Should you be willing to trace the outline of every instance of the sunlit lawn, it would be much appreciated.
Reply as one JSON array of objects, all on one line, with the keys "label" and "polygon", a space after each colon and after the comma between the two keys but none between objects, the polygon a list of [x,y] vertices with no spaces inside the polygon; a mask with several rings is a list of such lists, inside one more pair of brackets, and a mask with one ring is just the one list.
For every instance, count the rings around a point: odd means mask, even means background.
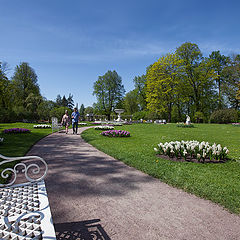
[{"label": "sunlit lawn", "polygon": [[[126,138],[110,138],[101,136],[99,130],[90,129],[82,133],[82,137],[91,144],[106,153],[124,162],[129,165],[134,167],[173,186],[184,189],[185,191],[193,193],[203,198],[208,199],[220,204],[235,213],[240,213],[240,127],[236,127],[231,125],[203,124],[195,124],[195,128],[179,128],[174,124],[161,125],[151,124],[137,124],[133,125],[127,125],[114,128],[130,131],[132,137]],[[190,140],[207,141],[210,143],[215,143],[227,146],[230,151],[229,156],[232,159],[226,163],[216,164],[210,163],[204,164],[200,163],[182,162],[174,162],[170,160],[161,159],[156,156],[153,149],[159,142],[173,141],[177,140]]]},{"label": "sunlit lawn", "polygon": [[[52,133],[52,129],[51,128],[47,129],[34,129],[33,126],[37,124],[27,123],[10,123],[8,124],[0,124],[0,137],[4,137],[4,142],[0,147],[0,152],[2,155],[11,156],[24,156],[28,151],[31,147],[33,145],[42,138],[51,133]],[[9,129],[10,128],[26,128],[32,131],[30,132],[32,133],[9,134],[4,134],[1,132],[5,129]]]},{"label": "sunlit lawn", "polygon": [[[0,144],[0,154],[10,157],[19,156],[23,156],[29,151],[32,146],[42,138],[51,133],[52,133],[52,129],[34,129],[32,126],[36,124],[20,123],[11,123],[9,124],[0,124],[0,137],[5,139],[4,140],[3,144]],[[32,131],[29,133],[7,134],[4,134],[3,131],[4,129],[8,129],[11,128],[26,128]],[[14,165],[14,163],[9,163],[8,165],[4,164],[3,168],[9,167]],[[1,177],[0,179],[0,183],[3,183],[3,179]],[[0,173],[2,168],[3,167],[0,167]]]}]

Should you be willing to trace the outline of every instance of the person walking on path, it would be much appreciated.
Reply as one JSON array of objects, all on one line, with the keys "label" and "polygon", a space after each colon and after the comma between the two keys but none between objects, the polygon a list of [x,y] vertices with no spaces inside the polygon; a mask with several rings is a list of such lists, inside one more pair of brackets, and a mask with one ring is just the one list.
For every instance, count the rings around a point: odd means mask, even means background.
[{"label": "person walking on path", "polygon": [[63,115],[61,123],[65,128],[65,131],[67,135],[68,133],[68,128],[70,124],[70,118],[68,114],[68,111],[66,110],[64,115]]},{"label": "person walking on path", "polygon": [[78,128],[78,121],[80,117],[80,115],[78,111],[77,112],[77,108],[74,108],[74,112],[72,114],[72,120],[73,134],[77,134]]}]

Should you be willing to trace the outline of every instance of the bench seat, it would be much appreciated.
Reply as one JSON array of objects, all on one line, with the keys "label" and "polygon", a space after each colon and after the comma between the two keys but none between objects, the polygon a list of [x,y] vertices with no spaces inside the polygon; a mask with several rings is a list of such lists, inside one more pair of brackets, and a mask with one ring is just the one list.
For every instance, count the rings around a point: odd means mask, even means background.
[{"label": "bench seat", "polygon": [[[44,180],[41,178],[36,181],[33,180],[29,182],[21,184],[17,184],[13,185],[6,184],[7,186],[1,184],[0,191],[0,239],[22,240],[33,239],[50,239],[54,240],[56,237],[53,225],[50,208],[48,200],[47,193]],[[10,158],[0,155],[0,158],[3,158],[5,163],[10,159],[10,161],[17,158]],[[36,158],[36,156],[30,156],[26,157],[18,158],[18,160],[23,159]],[[24,163],[17,163],[23,167]],[[17,173],[16,168],[12,169]],[[0,161],[0,166],[2,163]]]}]

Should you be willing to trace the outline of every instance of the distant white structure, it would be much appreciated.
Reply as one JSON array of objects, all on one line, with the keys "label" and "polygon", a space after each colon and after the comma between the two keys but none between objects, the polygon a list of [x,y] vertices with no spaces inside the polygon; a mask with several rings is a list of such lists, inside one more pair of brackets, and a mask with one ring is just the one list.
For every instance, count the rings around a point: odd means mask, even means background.
[{"label": "distant white structure", "polygon": [[189,125],[191,124],[190,118],[187,114],[186,116],[187,116],[186,120],[186,124]]},{"label": "distant white structure", "polygon": [[124,109],[117,109],[113,110],[118,114],[118,117],[116,121],[119,122],[123,121],[122,120],[121,117],[121,113],[125,112],[124,111]]}]

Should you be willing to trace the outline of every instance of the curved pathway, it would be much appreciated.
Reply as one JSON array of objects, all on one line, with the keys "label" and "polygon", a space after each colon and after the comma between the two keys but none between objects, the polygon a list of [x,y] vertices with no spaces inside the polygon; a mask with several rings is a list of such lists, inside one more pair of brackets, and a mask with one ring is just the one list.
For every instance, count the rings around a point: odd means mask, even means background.
[{"label": "curved pathway", "polygon": [[[46,180],[46,185],[54,224],[58,239],[101,239],[124,240],[189,240],[200,239],[213,240],[240,240],[240,217],[235,214],[231,214],[218,205],[167,185],[97,150],[86,142],[78,135],[55,133],[39,141],[30,151],[27,155],[38,155],[42,157],[48,162],[49,170]],[[87,128],[80,128],[80,133]]]}]

